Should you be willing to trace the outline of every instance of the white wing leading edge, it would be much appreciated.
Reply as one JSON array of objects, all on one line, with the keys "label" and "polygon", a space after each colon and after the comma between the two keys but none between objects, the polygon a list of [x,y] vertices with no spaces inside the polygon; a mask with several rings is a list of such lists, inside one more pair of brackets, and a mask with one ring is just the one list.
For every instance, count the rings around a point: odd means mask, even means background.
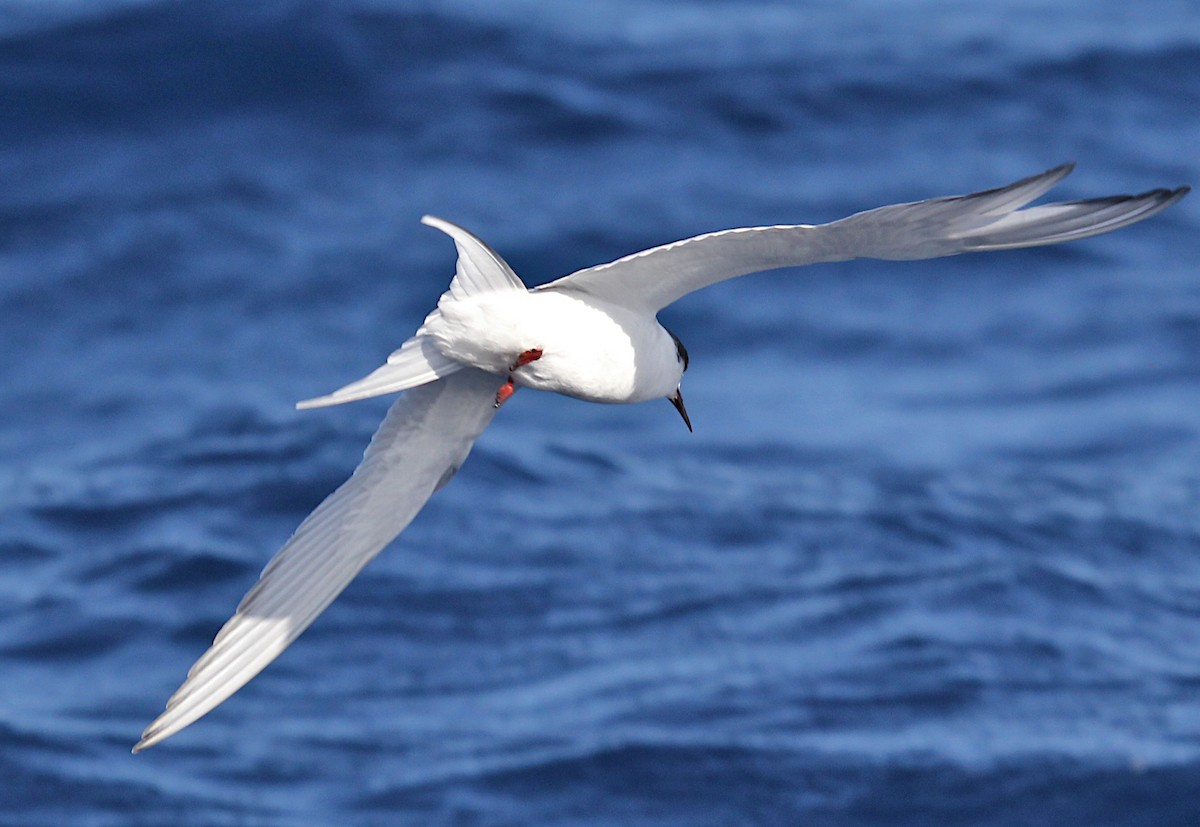
[{"label": "white wing leading edge", "polygon": [[193,665],[184,683],[169,700],[165,711],[146,729],[134,752],[150,747],[196,721],[232,695],[286,649],[352,580],[361,569],[410,523],[434,492],[444,485],[467,457],[475,440],[495,415],[496,376],[465,367],[446,378],[411,390],[393,404],[352,476],[311,513],[263,571],[258,582],[243,599],[233,617],[221,629],[209,650]]},{"label": "white wing leading edge", "polygon": [[1070,163],[1001,188],[970,194],[881,207],[823,225],[787,225],[741,228],[705,234],[653,248],[573,273],[537,288],[577,292],[643,312],[656,312],[687,294],[717,282],[758,271],[861,258],[896,260],[926,259],[969,252],[1049,245],[1113,231],[1154,215],[1182,198],[1190,188],[1158,189],[1141,194],[1048,204],[1023,209],[1073,170]]}]

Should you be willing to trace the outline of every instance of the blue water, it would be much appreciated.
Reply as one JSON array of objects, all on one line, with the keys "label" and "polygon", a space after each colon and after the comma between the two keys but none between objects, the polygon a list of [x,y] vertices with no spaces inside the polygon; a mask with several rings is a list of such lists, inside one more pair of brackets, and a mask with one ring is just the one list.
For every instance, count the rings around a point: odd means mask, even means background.
[{"label": "blue water", "polygon": [[885,203],[992,187],[1071,159],[1081,166],[1057,191],[1068,199],[1200,182],[1200,7],[1192,0],[1061,0],[757,3],[614,0],[585,4],[396,1],[226,2],[11,0],[0,5],[0,817],[2,825],[1197,825],[1200,802],[1200,197],[1142,225],[1071,246],[916,263],[857,262],[749,277],[690,296],[662,314],[692,352],[685,385],[694,436],[665,402],[615,408],[522,392],[501,413],[459,476],[281,659],[215,713],[151,752],[128,750],[291,529],[352,470],[389,400],[300,413],[292,405],[369,372],[418,325],[454,273],[452,245],[417,219],[434,212],[479,232],[532,284],[660,242],[728,226],[826,220]]}]

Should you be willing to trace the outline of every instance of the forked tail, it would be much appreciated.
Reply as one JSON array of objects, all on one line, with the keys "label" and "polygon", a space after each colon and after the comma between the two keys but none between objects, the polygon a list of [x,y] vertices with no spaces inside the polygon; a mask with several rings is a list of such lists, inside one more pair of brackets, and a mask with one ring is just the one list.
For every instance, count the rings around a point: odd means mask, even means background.
[{"label": "forked tail", "polygon": [[[303,409],[330,406],[410,389],[449,375],[463,368],[463,364],[443,355],[425,333],[430,323],[441,312],[435,309],[414,335],[388,357],[387,363],[366,376],[327,395],[298,402],[296,408]],[[454,240],[458,255],[455,275],[448,289],[439,302],[457,301],[487,293],[514,291],[526,292],[526,287],[503,259],[483,241],[468,231],[448,221],[427,214],[421,222],[442,231]]]}]

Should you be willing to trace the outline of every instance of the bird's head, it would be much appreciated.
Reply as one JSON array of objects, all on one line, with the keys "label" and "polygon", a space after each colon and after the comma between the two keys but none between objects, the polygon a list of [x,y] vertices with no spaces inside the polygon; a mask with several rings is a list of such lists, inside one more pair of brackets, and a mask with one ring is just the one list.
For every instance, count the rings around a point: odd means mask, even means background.
[{"label": "bird's head", "polygon": [[[676,386],[674,393],[667,397],[680,414],[690,432],[694,432],[681,394],[680,386]],[[687,350],[678,336],[667,330],[675,344],[677,360],[682,367],[681,374],[687,371],[689,359]]]}]

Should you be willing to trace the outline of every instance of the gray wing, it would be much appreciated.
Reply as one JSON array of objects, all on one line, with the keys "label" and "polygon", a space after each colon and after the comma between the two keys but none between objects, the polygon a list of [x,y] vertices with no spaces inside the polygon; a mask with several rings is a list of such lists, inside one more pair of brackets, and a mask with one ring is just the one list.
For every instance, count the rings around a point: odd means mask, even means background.
[{"label": "gray wing", "polygon": [[1182,198],[1190,188],[1156,189],[1145,193],[1049,204],[1022,209],[1072,171],[1070,163],[1001,188],[970,194],[881,207],[823,225],[788,225],[742,228],[710,233],[656,247],[574,273],[537,288],[579,292],[637,310],[655,312],[691,292],[720,281],[763,270],[861,258],[896,260],[933,258],[969,252],[1049,245],[1109,232],[1150,217]]},{"label": "gray wing", "polygon": [[211,711],[259,673],[300,635],[349,583],[363,567],[409,524],[436,490],[449,481],[497,410],[493,403],[498,377],[468,367],[448,377],[409,391],[393,404],[352,476],[313,511],[271,561],[207,651],[191,668],[185,681],[169,700],[166,709],[145,731],[134,752],[153,746]]}]

